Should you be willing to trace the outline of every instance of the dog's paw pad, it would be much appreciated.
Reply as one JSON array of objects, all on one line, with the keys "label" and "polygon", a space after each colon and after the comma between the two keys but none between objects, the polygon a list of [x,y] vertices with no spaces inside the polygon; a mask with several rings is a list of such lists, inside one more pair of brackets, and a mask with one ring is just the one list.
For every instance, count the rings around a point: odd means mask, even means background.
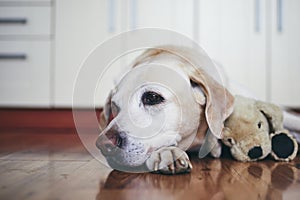
[{"label": "dog's paw pad", "polygon": [[146,162],[146,164],[149,170],[156,173],[168,174],[172,174],[187,173],[191,171],[192,167],[192,165],[187,154],[183,151],[180,149],[176,147],[164,147],[152,153],[150,157]]}]

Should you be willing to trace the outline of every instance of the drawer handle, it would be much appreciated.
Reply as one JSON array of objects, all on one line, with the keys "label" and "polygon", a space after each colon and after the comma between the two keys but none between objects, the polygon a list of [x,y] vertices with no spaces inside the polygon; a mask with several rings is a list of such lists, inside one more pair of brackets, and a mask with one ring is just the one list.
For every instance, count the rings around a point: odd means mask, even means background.
[{"label": "drawer handle", "polygon": [[130,22],[131,21],[130,25],[131,27],[130,26],[131,30],[132,30],[136,29],[137,25],[137,1],[135,0],[131,0],[131,18]]},{"label": "drawer handle", "polygon": [[20,60],[25,60],[27,57],[27,55],[22,53],[14,53],[10,54],[6,53],[8,54],[4,53],[1,53],[0,56],[0,60],[17,60],[15,59]]},{"label": "drawer handle", "polygon": [[255,0],[255,30],[256,32],[260,32],[260,13],[261,15],[260,10],[260,0]]},{"label": "drawer handle", "polygon": [[0,24],[25,24],[27,23],[27,19],[25,18],[0,18]]},{"label": "drawer handle", "polygon": [[108,29],[109,33],[111,33],[115,32],[115,0],[108,0],[108,10],[109,8],[108,17]]}]

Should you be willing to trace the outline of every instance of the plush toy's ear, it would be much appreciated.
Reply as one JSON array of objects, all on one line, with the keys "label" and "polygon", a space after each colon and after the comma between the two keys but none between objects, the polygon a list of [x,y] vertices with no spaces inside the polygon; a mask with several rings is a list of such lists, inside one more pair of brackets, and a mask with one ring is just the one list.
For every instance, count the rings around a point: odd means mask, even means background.
[{"label": "plush toy's ear", "polygon": [[208,124],[209,128],[214,136],[221,138],[223,128],[225,119],[232,113],[233,109],[234,97],[230,94],[228,90],[203,71],[199,69],[189,73],[190,80],[201,88],[205,95],[205,112],[206,120]]},{"label": "plush toy's ear", "polygon": [[271,140],[272,148],[271,156],[276,160],[281,161],[289,161],[294,159],[297,153],[298,149],[298,145],[296,139],[287,131],[289,130],[281,130],[283,131],[278,131],[270,135]]},{"label": "plush toy's ear", "polygon": [[277,106],[273,104],[260,101],[256,101],[256,107],[264,114],[267,119],[268,120],[270,129],[270,133],[274,133],[275,132],[283,129],[283,115],[281,109]]}]

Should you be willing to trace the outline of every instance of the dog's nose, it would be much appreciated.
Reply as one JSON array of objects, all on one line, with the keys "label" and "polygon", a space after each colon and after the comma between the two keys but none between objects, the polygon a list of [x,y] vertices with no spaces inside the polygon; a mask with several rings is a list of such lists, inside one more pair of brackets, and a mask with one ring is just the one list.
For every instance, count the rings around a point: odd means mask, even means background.
[{"label": "dog's nose", "polygon": [[113,130],[109,131],[106,134],[99,136],[96,142],[96,144],[97,148],[101,150],[102,154],[105,156],[110,156],[116,153],[116,150],[122,146],[123,139],[122,138],[119,133]]},{"label": "dog's nose", "polygon": [[248,155],[251,159],[256,159],[262,156],[262,148],[259,146],[255,146],[257,147],[253,147],[253,148],[249,150]]}]

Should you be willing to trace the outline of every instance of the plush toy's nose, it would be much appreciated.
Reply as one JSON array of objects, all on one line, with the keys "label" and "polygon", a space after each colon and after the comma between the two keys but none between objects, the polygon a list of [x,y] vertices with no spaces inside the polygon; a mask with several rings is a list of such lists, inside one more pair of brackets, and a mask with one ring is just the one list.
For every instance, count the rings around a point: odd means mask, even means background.
[{"label": "plush toy's nose", "polygon": [[262,156],[262,148],[258,146],[254,147],[253,148],[249,150],[248,155],[251,159],[256,159]]}]

